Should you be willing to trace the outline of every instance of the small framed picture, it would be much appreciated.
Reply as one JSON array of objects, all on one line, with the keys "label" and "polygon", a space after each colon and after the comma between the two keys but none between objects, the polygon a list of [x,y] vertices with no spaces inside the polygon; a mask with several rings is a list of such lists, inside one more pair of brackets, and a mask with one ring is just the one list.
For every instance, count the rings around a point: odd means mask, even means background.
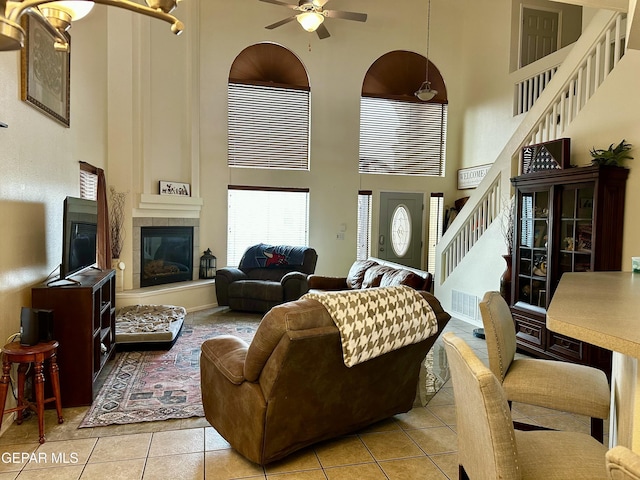
[{"label": "small framed picture", "polygon": [[190,189],[190,184],[186,183],[167,181],[159,181],[159,195],[191,196]]}]

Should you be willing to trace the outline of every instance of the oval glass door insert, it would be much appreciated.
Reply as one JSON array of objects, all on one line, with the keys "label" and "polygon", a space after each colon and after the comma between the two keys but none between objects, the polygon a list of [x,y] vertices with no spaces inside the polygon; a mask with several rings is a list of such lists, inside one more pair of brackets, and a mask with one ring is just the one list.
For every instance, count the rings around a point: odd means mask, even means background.
[{"label": "oval glass door insert", "polygon": [[404,204],[400,204],[394,210],[391,221],[391,241],[393,250],[396,256],[401,257],[405,255],[409,249],[411,236],[411,219],[409,209]]}]

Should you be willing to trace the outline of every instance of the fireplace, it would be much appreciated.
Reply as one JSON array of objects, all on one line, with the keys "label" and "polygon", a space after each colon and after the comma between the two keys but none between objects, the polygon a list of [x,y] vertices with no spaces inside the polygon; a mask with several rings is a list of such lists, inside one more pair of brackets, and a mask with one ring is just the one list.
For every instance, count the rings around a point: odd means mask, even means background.
[{"label": "fireplace", "polygon": [[140,275],[140,287],[144,287],[163,284],[193,280],[193,253],[194,249],[193,238],[194,228],[189,226],[150,226],[141,228]]}]

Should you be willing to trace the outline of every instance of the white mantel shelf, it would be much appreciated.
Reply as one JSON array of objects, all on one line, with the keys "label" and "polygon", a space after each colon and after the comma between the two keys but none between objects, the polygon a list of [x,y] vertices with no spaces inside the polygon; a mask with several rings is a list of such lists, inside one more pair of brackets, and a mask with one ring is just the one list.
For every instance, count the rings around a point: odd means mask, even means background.
[{"label": "white mantel shelf", "polygon": [[203,205],[203,199],[199,197],[190,197],[174,195],[144,194],[140,194],[137,208],[134,209],[133,216],[138,217],[163,216],[175,216],[179,212],[181,217],[198,218]]}]

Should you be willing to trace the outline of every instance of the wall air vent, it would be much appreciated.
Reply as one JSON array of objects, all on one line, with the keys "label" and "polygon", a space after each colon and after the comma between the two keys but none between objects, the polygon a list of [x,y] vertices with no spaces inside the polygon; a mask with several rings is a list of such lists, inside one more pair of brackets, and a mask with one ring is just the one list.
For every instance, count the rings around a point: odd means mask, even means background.
[{"label": "wall air vent", "polygon": [[475,321],[478,317],[478,305],[479,301],[478,297],[467,293],[455,290],[452,290],[452,299],[451,303],[452,313],[457,314],[457,316],[469,318]]}]

